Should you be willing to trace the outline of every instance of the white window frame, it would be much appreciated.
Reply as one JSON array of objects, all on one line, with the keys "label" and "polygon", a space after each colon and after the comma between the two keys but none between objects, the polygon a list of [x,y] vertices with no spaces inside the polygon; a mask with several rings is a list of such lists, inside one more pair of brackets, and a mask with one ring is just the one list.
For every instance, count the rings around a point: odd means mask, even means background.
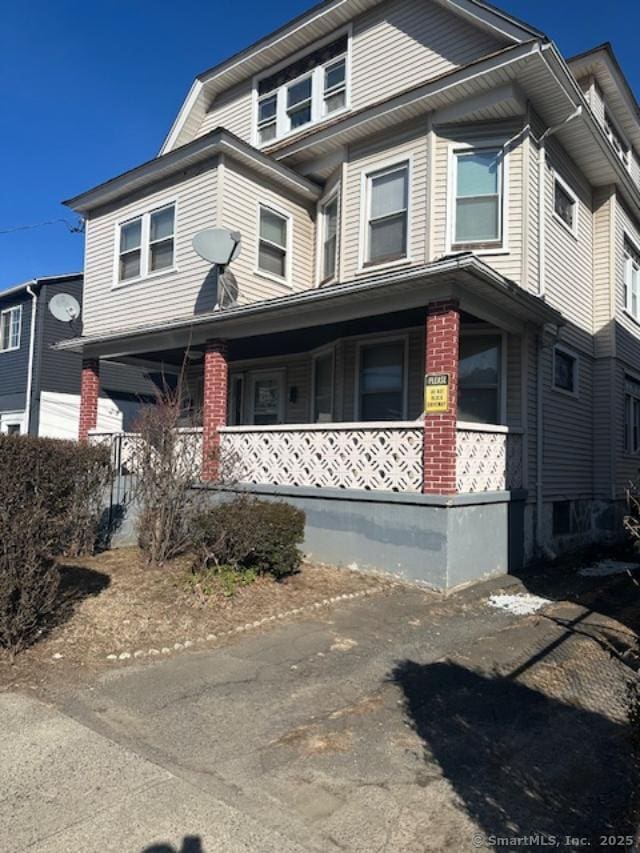
[{"label": "white window frame", "polygon": [[[173,198],[138,211],[117,222],[115,228],[113,281],[111,289],[117,289],[158,277],[178,272],[177,259],[178,201]],[[174,207],[173,250],[173,262],[171,266],[155,271],[150,271],[150,223],[151,215],[170,207]],[[120,245],[122,228],[137,219],[141,219],[140,266],[140,275],[120,281],[119,269],[120,261]]]},{"label": "white window frame", "polygon": [[[252,83],[252,135],[254,147],[266,148],[286,138],[300,133],[317,124],[343,114],[351,109],[351,84],[352,24],[348,24],[309,46],[291,55],[253,78]],[[272,75],[325,45],[329,43],[347,34],[347,50],[342,53],[274,89],[270,92],[259,95],[258,87],[261,80]],[[286,104],[288,87],[309,75],[312,76],[311,121],[291,130]],[[330,113],[325,112],[324,81],[324,69],[334,64],[343,57],[345,58],[345,106]],[[258,104],[260,99],[275,94],[277,95],[276,106],[276,133],[274,138],[261,143],[259,135]]]},{"label": "white window frame", "polygon": [[[509,254],[509,169],[510,153],[505,148],[506,140],[493,138],[474,138],[473,140],[450,142],[448,150],[447,204],[446,253],[468,249],[478,256]],[[475,241],[455,242],[457,183],[457,152],[466,153],[485,150],[497,150],[501,152],[500,186],[501,190],[500,219],[500,239],[496,241],[479,240]]]},{"label": "white window frame", "polygon": [[[507,396],[508,364],[507,355],[508,337],[506,332],[495,327],[479,329],[461,328],[460,333],[460,338],[476,336],[498,337],[501,339],[500,352],[499,377],[498,392],[498,411],[499,423],[496,425],[507,425]],[[458,392],[461,384],[458,381]],[[477,422],[470,422],[476,424],[477,426]]]},{"label": "white window frame", "polygon": [[[552,388],[555,392],[564,394],[575,399],[579,397],[580,379],[580,361],[579,354],[574,350],[562,344],[557,343],[553,348],[552,369],[552,373],[551,380]],[[556,375],[556,353],[559,351],[573,359],[574,365],[574,388],[572,391],[556,385],[555,379]]]},{"label": "white window frame", "polygon": [[[621,161],[629,172],[631,168],[631,147],[627,141],[625,136],[620,130],[618,123],[613,119],[609,110],[605,108],[603,127],[605,133],[616,155]],[[616,141],[620,147],[620,152],[616,146]]]},{"label": "white window frame", "polygon": [[[319,201],[317,205],[317,215],[316,219],[317,225],[316,255],[317,259],[316,270],[316,277],[317,287],[337,280],[339,273],[340,241],[340,235],[342,215],[341,206],[341,189],[339,183],[328,191]],[[324,277],[324,240],[326,220],[325,208],[335,200],[337,204],[336,256],[335,261],[335,270],[333,276]]]},{"label": "white window frame", "polygon": [[[334,57],[322,66],[322,117],[326,118],[338,115],[345,110],[347,104],[348,92],[348,69],[349,61],[348,51]],[[345,68],[345,78],[343,83],[328,89],[325,88],[325,77],[327,70],[343,61]],[[344,106],[330,112],[327,111],[327,100],[343,91],[345,95],[345,104]]]},{"label": "white window frame", "polygon": [[[362,361],[361,357],[362,349],[368,347],[383,344],[401,342],[404,348],[403,359],[402,414],[401,421],[406,421],[408,409],[409,338],[409,334],[397,335],[380,335],[373,333],[372,335],[360,337],[356,343],[356,354],[354,400],[353,409],[354,421],[360,423],[369,423],[362,420],[361,413],[360,374]],[[391,423],[385,421],[383,423]]]},{"label": "white window frame", "polygon": [[[577,240],[578,234],[579,206],[578,197],[565,180],[553,169],[553,188],[552,203],[553,219],[557,222]],[[556,182],[571,199],[573,206],[573,225],[569,226],[561,216],[557,212],[555,208],[555,188]]]},{"label": "white window frame", "polygon": [[[625,298],[624,311],[635,323],[640,323],[640,249],[637,244],[628,233],[624,232],[624,243],[628,243],[636,257],[629,253],[625,246],[623,250],[624,266],[624,288]],[[637,271],[636,274],[638,283],[637,306],[637,313],[633,314],[633,296],[632,291],[634,266]]]},{"label": "white window frame", "polygon": [[[258,201],[257,210],[256,250],[254,274],[284,286],[291,287],[292,254],[293,238],[293,217],[290,213],[269,201]],[[285,276],[281,277],[266,270],[261,269],[259,265],[259,256],[260,244],[262,240],[260,233],[261,212],[264,208],[286,220]],[[277,248],[283,248],[277,245]]]},{"label": "white window frame", "polygon": [[[315,412],[316,372],[316,361],[321,358],[327,357],[331,357],[331,420],[327,423],[334,422],[335,418],[335,364],[336,360],[335,349],[336,351],[335,343],[312,351],[311,355],[312,359],[311,380],[311,392],[309,412],[309,419],[310,423],[316,423],[314,416]],[[317,423],[324,423],[320,421]]]},{"label": "white window frame", "polygon": [[248,401],[248,405],[249,425],[255,425],[255,386],[256,380],[274,378],[278,380],[280,391],[280,396],[278,418],[278,424],[284,424],[286,419],[286,406],[287,402],[285,398],[286,390],[286,368],[275,368],[273,369],[266,369],[252,370],[247,372],[247,382],[249,394]]},{"label": "white window frame", "polygon": [[[23,314],[22,305],[14,305],[0,311],[0,333],[3,321],[2,318],[6,315],[10,315],[9,324],[9,344],[5,347],[0,339],[0,354],[11,352],[14,352],[20,349],[22,338],[22,326]],[[11,315],[15,313],[18,317],[18,340],[16,345],[11,345],[11,329],[13,322]]]},{"label": "white window frame", "polygon": [[25,431],[24,426],[24,411],[8,411],[0,413],[0,434],[8,434],[8,428],[11,426],[18,426],[19,430],[18,434],[22,435]]},{"label": "white window frame", "polygon": [[[378,162],[361,171],[360,206],[360,221],[358,273],[369,273],[375,270],[390,268],[410,264],[412,260],[411,251],[411,229],[413,202],[412,194],[413,172],[413,156],[411,155]],[[372,179],[382,174],[398,170],[405,167],[407,171],[407,208],[406,217],[407,221],[405,254],[397,259],[369,262],[369,232],[370,214],[372,195],[371,191]]]},{"label": "white window frame", "polygon": [[[640,378],[632,372],[625,370],[624,377],[624,392],[623,399],[624,403],[623,424],[625,433],[624,438],[624,451],[626,455],[636,456],[640,456],[640,434],[638,437],[638,446],[634,448],[633,432],[634,416],[634,410],[636,406],[640,409],[640,387],[637,392],[627,390],[627,380],[640,384]],[[630,399],[631,405],[627,406]]]}]

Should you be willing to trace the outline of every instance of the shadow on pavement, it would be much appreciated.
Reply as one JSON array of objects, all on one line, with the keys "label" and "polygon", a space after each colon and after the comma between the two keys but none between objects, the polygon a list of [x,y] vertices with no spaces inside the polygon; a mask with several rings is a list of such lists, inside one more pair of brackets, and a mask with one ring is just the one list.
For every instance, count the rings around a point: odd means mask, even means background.
[{"label": "shadow on pavement", "polygon": [[181,845],[178,849],[169,843],[157,843],[143,849],[140,853],[205,853],[200,836],[185,836]]},{"label": "shadow on pavement", "polygon": [[585,836],[608,832],[623,836],[632,831],[627,818],[636,780],[627,727],[576,705],[566,704],[509,678],[489,677],[448,661],[424,665],[407,659],[395,667],[390,678],[403,690],[406,715],[424,745],[424,758],[428,765],[435,762],[462,802],[469,816],[487,836],[511,837],[536,834]]}]

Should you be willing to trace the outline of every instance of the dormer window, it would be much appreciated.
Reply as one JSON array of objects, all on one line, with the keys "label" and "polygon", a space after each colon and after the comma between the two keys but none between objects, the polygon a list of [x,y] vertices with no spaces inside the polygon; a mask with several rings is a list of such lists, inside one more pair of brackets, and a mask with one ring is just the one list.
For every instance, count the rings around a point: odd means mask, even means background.
[{"label": "dormer window", "polygon": [[265,145],[347,108],[348,98],[348,62],[349,36],[344,34],[278,67],[267,75],[256,79],[255,86],[257,90],[257,144]]},{"label": "dormer window", "polygon": [[605,122],[604,126],[606,134],[619,157],[627,168],[629,168],[629,147],[624,141],[619,131],[618,131],[609,114],[605,112]]}]

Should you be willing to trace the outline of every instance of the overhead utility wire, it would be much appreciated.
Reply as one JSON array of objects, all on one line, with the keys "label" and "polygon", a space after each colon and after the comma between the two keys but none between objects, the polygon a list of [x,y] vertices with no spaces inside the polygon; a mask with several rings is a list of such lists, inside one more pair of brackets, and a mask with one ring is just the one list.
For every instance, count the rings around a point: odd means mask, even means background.
[{"label": "overhead utility wire", "polygon": [[84,224],[82,220],[78,220],[75,224],[68,220],[61,218],[59,218],[34,224],[23,225],[5,229],[0,229],[0,235],[10,234],[13,233],[61,223],[65,225],[71,233],[82,233],[84,230]]}]

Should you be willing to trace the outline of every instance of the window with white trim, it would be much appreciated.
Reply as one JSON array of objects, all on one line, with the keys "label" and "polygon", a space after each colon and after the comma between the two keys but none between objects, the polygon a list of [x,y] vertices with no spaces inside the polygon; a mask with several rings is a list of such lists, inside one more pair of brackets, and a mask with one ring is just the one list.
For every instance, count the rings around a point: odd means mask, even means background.
[{"label": "window with white trim", "polygon": [[175,259],[175,204],[169,204],[143,213],[118,225],[118,258],[117,279],[118,283],[124,283],[173,268]]},{"label": "window with white trim", "polygon": [[558,345],[553,349],[553,388],[570,394],[577,395],[578,391],[578,360],[577,355]]},{"label": "window with white trim", "polygon": [[452,246],[457,247],[471,245],[482,248],[492,248],[501,244],[503,235],[503,150],[500,146],[489,148],[463,148],[453,151],[453,185],[454,189],[452,235]]},{"label": "window with white trim", "polygon": [[367,174],[367,201],[366,244],[365,263],[374,265],[407,257],[409,174],[409,166],[407,162]]},{"label": "window with white trim", "polygon": [[461,336],[459,352],[458,401],[458,419],[465,422],[495,424],[501,424],[502,346],[502,334],[469,334]]},{"label": "window with white trim", "polygon": [[257,79],[257,136],[258,144],[264,145],[332,115],[346,108],[348,97],[348,60],[349,39],[347,34],[343,34],[270,73]]},{"label": "window with white trim", "polygon": [[629,168],[630,162],[629,147],[624,141],[615,124],[608,113],[605,113],[605,119],[604,126],[605,132],[614,149],[626,167]]},{"label": "window with white trim", "polygon": [[392,340],[361,345],[359,352],[359,369],[358,386],[359,390],[358,413],[360,421],[402,420],[405,414],[406,350],[405,340]]},{"label": "window with white trim", "polygon": [[289,218],[269,207],[260,204],[259,216],[258,271],[285,281],[288,275]]},{"label": "window with white trim", "polygon": [[0,352],[5,352],[19,349],[21,337],[22,313],[22,306],[13,306],[0,312]]},{"label": "window with white trim", "polygon": [[624,289],[625,309],[634,319],[640,322],[640,255],[627,240],[624,247]]},{"label": "window with white trim", "polygon": [[321,260],[322,266],[320,276],[321,281],[328,281],[334,278],[336,274],[337,258],[338,209],[338,196],[337,193],[321,207],[321,213],[322,233]]},{"label": "window with white trim", "polygon": [[554,176],[554,214],[571,232],[575,234],[577,229],[577,198],[565,183],[558,176]]},{"label": "window with white trim", "polygon": [[640,381],[629,375],[625,375],[624,445],[626,453],[640,454]]}]

